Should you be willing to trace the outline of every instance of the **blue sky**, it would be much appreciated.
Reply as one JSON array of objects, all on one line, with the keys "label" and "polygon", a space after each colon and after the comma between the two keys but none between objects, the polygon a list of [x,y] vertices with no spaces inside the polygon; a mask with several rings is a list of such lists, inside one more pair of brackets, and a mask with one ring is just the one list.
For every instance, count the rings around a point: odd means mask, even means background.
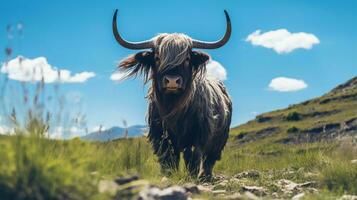
[{"label": "blue sky", "polygon": [[[117,61],[134,52],[123,48],[116,43],[111,31],[111,22],[114,9],[119,8],[120,31],[127,40],[137,41],[147,39],[164,32],[181,32],[202,40],[216,40],[225,32],[224,8],[231,16],[233,31],[231,38],[227,45],[219,49],[206,51],[225,68],[227,75],[226,85],[233,100],[233,126],[254,118],[256,113],[261,113],[284,107],[324,94],[335,86],[357,75],[357,1],[351,0],[340,1],[336,0],[247,0],[243,1],[231,0],[210,1],[198,0],[166,1],[162,0],[148,1],[115,0],[99,1],[70,0],[50,1],[0,0],[0,47],[12,46],[13,50],[10,60],[20,55],[30,59],[45,57],[49,65],[68,70],[72,73],[93,72],[96,76],[85,81],[60,84],[62,92],[71,95],[80,96],[82,100],[83,112],[85,112],[89,129],[101,124],[106,127],[121,125],[122,119],[126,119],[130,125],[145,124],[146,108],[146,90],[140,79],[132,79],[119,83],[110,80],[110,76],[114,72]],[[280,89],[269,88],[270,81],[279,77],[286,77],[303,82],[303,86],[297,86],[294,91],[276,91]],[[14,31],[20,21],[23,25],[23,36],[21,39],[15,32],[13,39],[8,39],[7,25],[12,24]],[[283,45],[283,53],[272,49],[280,44],[280,37],[288,37],[287,45],[291,48],[289,53]],[[261,30],[255,39],[256,45],[246,39],[257,30]],[[277,44],[269,44],[272,37],[278,40]],[[0,61],[7,60],[6,56],[1,54]],[[278,35],[286,28],[285,36]],[[14,84],[20,84],[15,80],[10,80]],[[302,32],[307,35],[294,35]],[[2,73],[3,77],[10,74]]]}]

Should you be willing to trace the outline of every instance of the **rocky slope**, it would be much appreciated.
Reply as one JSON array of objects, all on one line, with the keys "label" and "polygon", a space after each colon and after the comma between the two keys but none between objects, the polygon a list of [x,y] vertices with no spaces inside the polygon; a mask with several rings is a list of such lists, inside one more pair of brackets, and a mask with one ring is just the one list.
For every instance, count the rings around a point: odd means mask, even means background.
[{"label": "rocky slope", "polygon": [[[165,176],[159,184],[153,184],[146,180],[140,179],[137,175],[126,177],[121,177],[114,180],[101,180],[98,185],[99,192],[104,193],[109,193],[113,195],[115,200],[124,199],[151,200],[166,200],[170,199],[181,200],[223,199],[230,200],[248,200],[271,199],[291,199],[295,200],[308,199],[315,199],[320,192],[316,181],[309,181],[298,183],[285,178],[274,180],[270,180],[269,186],[260,186],[250,185],[251,181],[257,180],[263,176],[268,178],[274,175],[262,173],[254,170],[239,173],[232,176],[228,176],[220,175],[216,176],[215,180],[209,183],[187,183],[180,185],[171,185]],[[352,200],[357,199],[357,196],[344,194],[340,196],[329,196],[329,199]],[[289,169],[282,172],[286,178],[294,174],[301,173],[302,170],[293,170]],[[321,200],[328,196],[320,196]],[[314,176],[314,173],[309,176]]]},{"label": "rocky slope", "polygon": [[247,143],[258,140],[269,140],[269,142],[282,143],[296,143],[322,141],[340,138],[357,136],[357,77],[355,77],[345,83],[338,86],[323,96],[290,106],[288,108],[266,113],[259,115],[253,120],[232,129],[231,134],[236,141],[241,144]]}]

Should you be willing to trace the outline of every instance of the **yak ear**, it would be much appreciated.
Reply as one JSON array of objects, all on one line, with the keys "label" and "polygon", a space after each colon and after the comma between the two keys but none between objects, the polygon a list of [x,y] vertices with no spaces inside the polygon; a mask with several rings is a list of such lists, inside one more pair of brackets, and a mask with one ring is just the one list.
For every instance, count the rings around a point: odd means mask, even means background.
[{"label": "yak ear", "polygon": [[119,70],[125,72],[125,76],[122,77],[125,78],[132,76],[136,76],[138,73],[143,75],[146,82],[150,72],[150,70],[155,64],[154,53],[151,51],[143,51],[129,56],[123,60],[119,63]]},{"label": "yak ear", "polygon": [[207,54],[203,52],[199,51],[192,51],[191,54],[191,62],[195,69],[199,68],[199,66],[201,66],[203,64],[207,63],[210,58],[211,57]]},{"label": "yak ear", "polygon": [[144,51],[131,55],[124,59],[120,62],[119,67],[121,69],[128,69],[133,67],[134,66],[139,65],[146,66],[150,67],[154,65],[154,56],[153,52],[149,51]]},{"label": "yak ear", "polygon": [[137,62],[143,65],[148,66],[154,66],[155,63],[154,54],[152,51],[144,51],[140,52],[136,54],[135,53],[135,58]]}]

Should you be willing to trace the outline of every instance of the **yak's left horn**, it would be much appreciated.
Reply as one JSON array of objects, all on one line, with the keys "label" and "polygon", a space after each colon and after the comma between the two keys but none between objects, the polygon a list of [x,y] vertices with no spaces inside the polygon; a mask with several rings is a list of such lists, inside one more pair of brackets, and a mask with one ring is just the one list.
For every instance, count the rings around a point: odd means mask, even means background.
[{"label": "yak's left horn", "polygon": [[117,20],[116,22],[118,10],[116,8],[116,10],[113,17],[112,26],[114,36],[118,43],[122,46],[129,49],[137,50],[142,49],[146,49],[153,48],[154,46],[153,42],[150,40],[139,42],[130,42],[123,39],[120,35],[117,29]]},{"label": "yak's left horn", "polygon": [[195,40],[193,40],[193,48],[204,49],[214,49],[219,48],[226,44],[228,41],[231,35],[231,31],[232,31],[230,18],[227,11],[225,9],[224,11],[226,19],[226,32],[224,36],[219,40],[214,42],[210,42]]}]

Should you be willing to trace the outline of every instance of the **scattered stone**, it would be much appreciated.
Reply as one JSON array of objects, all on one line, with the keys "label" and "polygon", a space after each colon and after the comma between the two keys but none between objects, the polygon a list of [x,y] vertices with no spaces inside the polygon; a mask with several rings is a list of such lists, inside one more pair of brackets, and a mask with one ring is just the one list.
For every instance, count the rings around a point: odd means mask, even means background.
[{"label": "scattered stone", "polygon": [[220,182],[213,187],[214,190],[224,189],[227,185],[229,181],[228,180],[224,180]]},{"label": "scattered stone", "polygon": [[316,188],[307,188],[307,192],[308,191],[311,193],[315,193],[315,194],[319,192]]},{"label": "scattered stone", "polygon": [[277,182],[276,186],[280,188],[281,191],[285,194],[296,194],[304,192],[302,191],[307,191],[311,193],[315,193],[319,191],[313,187],[317,187],[317,183],[313,181],[302,183],[298,184],[292,181],[286,179],[282,179],[278,181]]},{"label": "scattered stone", "polygon": [[248,191],[247,191],[244,193],[245,199],[252,200],[258,200],[261,199],[254,194]]},{"label": "scattered stone", "polygon": [[165,176],[163,178],[162,176],[161,182],[168,182],[169,179]]},{"label": "scattered stone", "polygon": [[277,192],[273,192],[271,195],[274,199],[278,199],[279,198],[279,194]]},{"label": "scattered stone", "polygon": [[248,171],[240,173],[235,175],[234,177],[239,179],[246,178],[253,178],[255,179],[260,177],[260,172],[256,170],[250,170],[252,171]]},{"label": "scattered stone", "polygon": [[181,200],[187,200],[189,195],[186,190],[182,187],[177,186],[174,186],[163,189],[161,189],[157,187],[150,187],[140,191],[138,200],[166,200],[170,199]]},{"label": "scattered stone", "polygon": [[123,177],[115,179],[115,182],[120,185],[121,185],[129,183],[133,181],[139,180],[139,176],[137,175],[132,175],[134,176],[127,177]]},{"label": "scattered stone", "polygon": [[221,174],[217,174],[213,177],[212,178],[213,183],[214,182],[218,182],[223,181],[228,179],[228,176]]},{"label": "scattered stone", "polygon": [[306,182],[304,183],[298,184],[298,187],[305,187],[303,188],[310,187],[316,187],[317,186],[317,182],[313,181],[308,181],[310,182]]},{"label": "scattered stone", "polygon": [[98,175],[98,171],[94,171],[90,173],[90,174],[94,176],[97,175]]},{"label": "scattered stone", "polygon": [[286,179],[282,179],[278,181],[276,185],[284,192],[282,193],[291,193],[295,190],[297,189],[298,185],[298,184],[292,181]]},{"label": "scattered stone", "polygon": [[247,191],[259,196],[263,196],[267,194],[266,189],[262,187],[254,186],[244,186],[242,187],[243,191]]},{"label": "scattered stone", "polygon": [[224,199],[233,200],[239,200],[243,199],[243,196],[239,193],[237,192],[235,193],[224,197]]},{"label": "scattered stone", "polygon": [[196,185],[192,183],[187,183],[189,184],[185,184],[183,187],[187,190],[186,191],[191,193],[194,194],[199,194],[200,192],[200,191],[197,185]]},{"label": "scattered stone", "polygon": [[305,195],[305,193],[300,193],[292,197],[292,200],[298,200],[302,199]]},{"label": "scattered stone", "polygon": [[106,193],[106,192],[108,193],[115,194],[119,187],[117,183],[113,181],[106,180],[103,180],[99,181],[98,189],[100,193]]},{"label": "scattered stone", "polygon": [[206,185],[197,185],[198,190],[201,192],[207,193],[212,191],[212,189]]},{"label": "scattered stone", "polygon": [[226,190],[214,190],[213,189],[212,194],[216,195],[221,194],[226,194]]},{"label": "scattered stone", "polygon": [[357,200],[357,196],[353,195],[344,195],[339,199],[342,200]]}]

